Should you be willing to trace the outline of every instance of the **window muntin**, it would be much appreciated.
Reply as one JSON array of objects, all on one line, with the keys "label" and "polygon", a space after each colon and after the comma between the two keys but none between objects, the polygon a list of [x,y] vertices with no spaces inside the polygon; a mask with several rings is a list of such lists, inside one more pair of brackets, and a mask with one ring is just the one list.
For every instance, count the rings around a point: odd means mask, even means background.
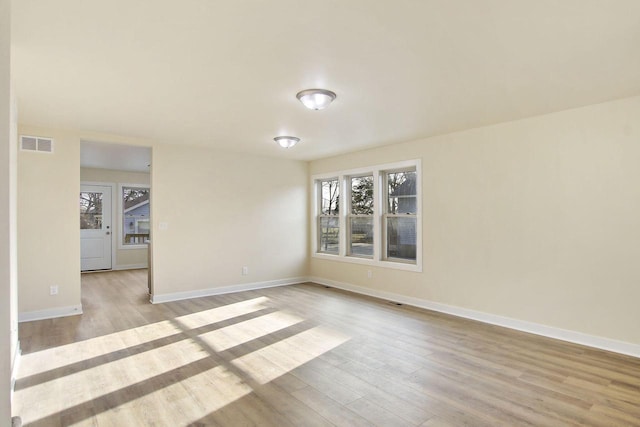
[{"label": "window muntin", "polygon": [[418,209],[417,200],[417,174],[414,168],[402,170],[392,171],[385,171],[383,175],[384,189],[386,202],[382,228],[385,236],[384,240],[383,257],[390,260],[415,263],[417,251],[417,213]]},{"label": "window muntin", "polygon": [[318,242],[317,251],[321,253],[339,254],[340,232],[340,219],[339,215],[340,207],[340,183],[337,177],[332,179],[320,180],[317,184],[319,188],[319,210],[317,220],[317,228]]},{"label": "window muntin", "polygon": [[363,176],[354,176],[349,178],[350,190],[350,206],[348,218],[348,255],[369,258],[373,258],[374,240],[374,179],[373,175],[367,175]]},{"label": "window muntin", "polygon": [[149,240],[150,232],[150,192],[149,188],[144,187],[122,186],[121,196],[122,204],[122,242],[123,246],[141,245],[145,243]]}]

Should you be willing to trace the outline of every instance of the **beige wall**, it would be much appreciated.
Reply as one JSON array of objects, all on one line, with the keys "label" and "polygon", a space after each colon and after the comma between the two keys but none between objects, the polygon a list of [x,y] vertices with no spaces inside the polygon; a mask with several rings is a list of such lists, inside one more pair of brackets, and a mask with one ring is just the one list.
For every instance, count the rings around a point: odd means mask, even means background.
[{"label": "beige wall", "polygon": [[[53,137],[55,141],[54,152],[50,154],[24,151],[18,152],[18,270],[19,312],[26,317],[35,314],[46,316],[69,312],[68,308],[81,306],[80,269],[80,236],[78,224],[78,195],[80,183],[80,141],[85,140],[96,140],[133,145],[149,145],[149,141],[92,133],[20,125],[19,134]],[[59,295],[49,296],[50,285],[58,285]]]},{"label": "beige wall", "polygon": [[423,274],[384,269],[373,269],[373,278],[367,279],[366,270],[371,267],[312,258],[310,265],[310,275],[380,291],[397,293],[402,295],[640,345],[640,285],[640,166],[640,96],[628,99],[391,146],[315,161],[310,164],[310,173],[314,174],[417,158],[422,159],[423,217]]},{"label": "beige wall", "polygon": [[15,155],[16,151],[14,125],[15,109],[11,93],[10,70],[10,2],[6,0],[0,0],[0,425],[11,425],[11,406],[10,397],[12,362],[16,347],[16,314],[14,310],[16,294],[15,290],[16,286],[15,262],[16,256],[15,243],[15,172],[16,164]]},{"label": "beige wall", "polygon": [[[79,153],[81,140],[95,140],[134,145],[152,146],[152,196],[154,255],[154,273],[156,294],[167,294],[305,276],[307,271],[308,224],[307,205],[307,163],[234,154],[216,150],[167,145],[106,135],[33,128],[21,126],[20,133],[55,137],[55,153],[51,155],[27,152],[19,153],[19,251],[20,312],[48,310],[80,303],[80,253],[77,208],[80,177]],[[50,284],[58,284],[60,291],[56,297],[49,296]],[[242,266],[249,266],[249,276],[240,276]],[[167,222],[167,230],[158,230],[159,222]],[[47,206],[43,221],[40,206]]]},{"label": "beige wall", "polygon": [[[640,97],[636,97],[543,116],[306,163],[241,155],[217,150],[153,143],[152,201],[155,280],[156,294],[164,295],[309,275],[421,299],[636,344],[640,343],[640,315],[636,305],[640,297],[640,270],[635,266],[640,255],[640,167]],[[416,158],[422,159],[424,272],[414,273],[309,258],[308,175]],[[77,228],[77,190],[80,179],[79,148],[81,139],[145,145],[130,139],[24,128],[22,132],[56,137],[56,154],[19,153],[19,251],[20,311],[40,310],[79,303],[79,232]],[[59,284],[60,296],[48,297],[48,285]],[[241,276],[241,268],[248,265],[249,275]],[[39,209],[48,206],[44,222]],[[367,279],[366,270],[373,269],[373,278]]]},{"label": "beige wall", "polygon": [[[150,185],[150,173],[145,173],[102,169],[90,168],[81,168],[80,177],[82,181],[113,183],[117,192],[120,184],[127,184]],[[142,249],[122,249],[119,247],[118,240],[122,232],[122,223],[118,218],[118,203],[119,193],[114,194],[116,216],[112,219],[114,237],[113,242],[116,249],[115,258],[113,265],[113,269],[123,269],[131,267],[138,268],[142,266],[147,266],[148,251],[146,248]]]},{"label": "beige wall", "polygon": [[[307,203],[307,163],[241,155],[213,150],[165,145],[155,145],[153,151],[152,167],[153,255],[155,294],[164,294],[213,288],[223,286],[259,282],[304,276],[307,271],[308,224]],[[242,265],[249,267],[249,275],[241,276]],[[163,230],[158,227],[165,222],[168,227]]]},{"label": "beige wall", "polygon": [[[80,157],[78,136],[71,132],[32,128],[21,126],[19,130],[20,134],[51,137],[55,139],[54,153],[19,151],[18,156],[18,243],[19,307],[20,313],[61,308],[80,305],[80,255],[78,217],[78,196],[80,177],[79,159]],[[56,284],[59,288],[59,295],[50,296],[48,288]]]}]

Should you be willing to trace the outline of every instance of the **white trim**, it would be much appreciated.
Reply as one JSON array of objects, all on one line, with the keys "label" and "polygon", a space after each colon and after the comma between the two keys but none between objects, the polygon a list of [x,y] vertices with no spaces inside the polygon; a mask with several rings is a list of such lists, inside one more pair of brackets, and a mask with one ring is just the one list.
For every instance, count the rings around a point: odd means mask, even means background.
[{"label": "white trim", "polygon": [[135,244],[118,246],[117,250],[134,250],[145,249],[146,247],[146,243],[141,243],[143,244]]},{"label": "white trim", "polygon": [[373,255],[371,260],[381,260],[383,255],[382,247],[383,239],[383,232],[380,218],[380,214],[384,212],[383,197],[376,197],[376,195],[382,194],[382,177],[381,170],[377,169],[373,173],[374,208],[373,217],[374,217],[373,226]]},{"label": "white trim", "polygon": [[148,264],[129,264],[125,265],[118,265],[114,266],[112,270],[124,270],[143,269],[148,268]]},{"label": "white trim", "polygon": [[358,264],[391,269],[401,270],[415,272],[422,272],[420,266],[410,263],[398,262],[391,260],[381,260],[352,256],[340,256],[335,254],[321,253],[313,253],[312,257],[324,260],[331,261]]},{"label": "white trim", "polygon": [[[312,225],[311,232],[312,236],[311,249],[311,253],[323,253],[316,251],[320,244],[320,237],[318,232],[319,220],[318,220],[321,203],[322,191],[316,183],[319,181],[337,180],[339,195],[343,194],[344,190],[342,183],[343,181],[342,177],[337,175],[336,176],[331,175],[324,177],[312,177],[311,181],[312,207],[311,221]],[[345,249],[343,242],[342,234],[344,229],[344,220],[339,212],[337,216],[339,225],[338,239],[339,243],[338,250],[338,254],[327,254],[331,256],[343,256]],[[327,219],[333,217],[333,215],[326,215]]]},{"label": "white trim", "polygon": [[307,277],[296,277],[292,278],[275,280],[240,284],[197,290],[164,294],[156,294],[152,295],[150,300],[153,304],[169,302],[201,297],[218,295],[252,290],[256,290],[274,287],[285,286],[307,282]]},{"label": "white trim", "polygon": [[400,303],[416,307],[448,314],[525,332],[599,349],[636,357],[640,357],[640,344],[636,344],[597,336],[569,330],[511,318],[459,307],[406,296],[400,294],[372,289],[350,284],[317,277],[309,277],[307,281],[349,291],[360,294]]},{"label": "white trim", "polygon": [[[338,197],[342,197],[343,202],[339,204],[338,214],[339,224],[339,231],[338,235],[339,241],[339,253],[340,259],[346,257],[347,249],[347,239],[348,237],[346,223],[347,223],[346,214],[347,210],[346,199],[347,194],[350,194],[350,191],[347,191],[347,186],[345,174],[340,174],[338,178],[338,185],[340,189]],[[319,230],[316,226],[316,232]]]},{"label": "white trim", "polygon": [[25,312],[19,313],[18,318],[18,322],[25,322],[38,320],[42,320],[75,315],[79,315],[83,313],[82,308],[82,304],[76,305],[63,307],[59,307],[50,309]]}]

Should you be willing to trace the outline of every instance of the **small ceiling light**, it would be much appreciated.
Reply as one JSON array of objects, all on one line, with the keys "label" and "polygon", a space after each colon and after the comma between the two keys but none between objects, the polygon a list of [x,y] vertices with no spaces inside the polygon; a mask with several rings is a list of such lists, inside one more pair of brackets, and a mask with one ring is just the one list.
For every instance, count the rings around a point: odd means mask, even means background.
[{"label": "small ceiling light", "polygon": [[300,140],[299,138],[292,136],[279,136],[274,138],[274,141],[278,143],[282,148],[290,148],[297,144]]},{"label": "small ceiling light", "polygon": [[328,90],[322,89],[308,89],[297,93],[296,97],[304,104],[307,108],[315,110],[320,110],[328,107],[331,102],[336,99],[337,95],[333,92]]}]

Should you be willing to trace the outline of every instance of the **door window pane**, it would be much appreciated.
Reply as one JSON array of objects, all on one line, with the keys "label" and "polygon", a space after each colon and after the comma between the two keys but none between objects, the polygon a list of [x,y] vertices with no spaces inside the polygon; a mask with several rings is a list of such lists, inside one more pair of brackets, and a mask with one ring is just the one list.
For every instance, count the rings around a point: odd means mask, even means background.
[{"label": "door window pane", "polygon": [[103,194],[99,192],[80,192],[80,229],[102,229],[102,220],[103,216],[102,211],[102,202]]}]

